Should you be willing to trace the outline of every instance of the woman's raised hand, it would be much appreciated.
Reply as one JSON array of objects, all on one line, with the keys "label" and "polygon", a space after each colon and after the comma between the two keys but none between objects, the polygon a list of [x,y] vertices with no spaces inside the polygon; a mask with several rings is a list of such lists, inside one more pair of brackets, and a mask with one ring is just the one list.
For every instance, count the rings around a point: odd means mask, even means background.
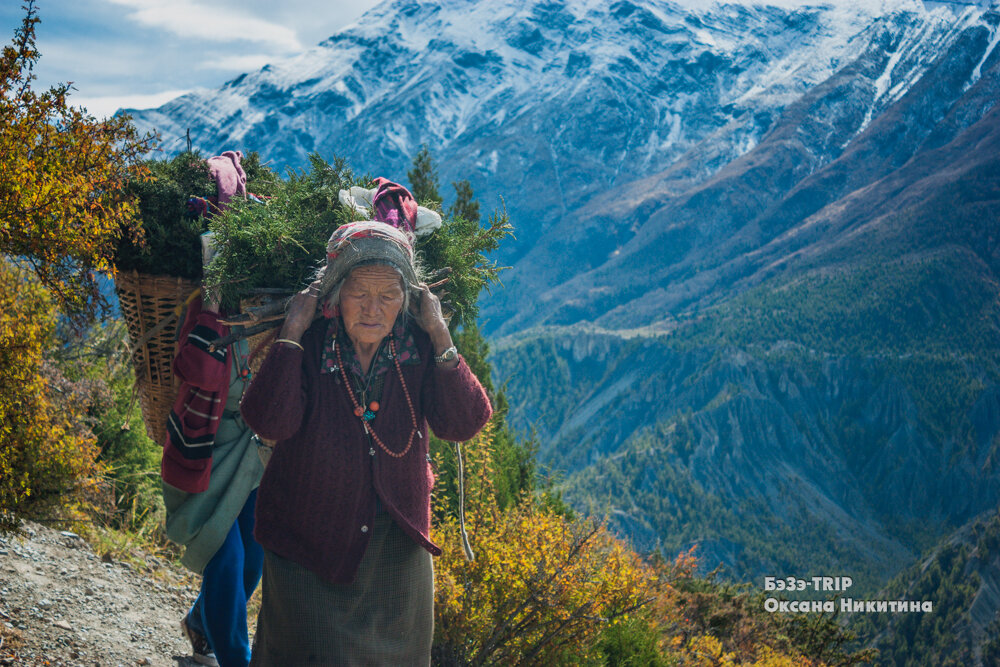
[{"label": "woman's raised hand", "polygon": [[298,342],[303,334],[312,323],[316,315],[319,304],[320,282],[317,280],[301,291],[297,293],[290,299],[286,309],[286,317],[279,338]]},{"label": "woman's raised hand", "polygon": [[[436,355],[440,355],[453,346],[451,335],[447,323],[444,318],[440,299],[433,294],[426,283],[414,286],[418,292],[420,301],[420,311],[416,316],[416,322],[430,337]],[[448,368],[457,365],[457,360],[453,359],[445,364]]]},{"label": "woman's raised hand", "polygon": [[433,294],[426,283],[420,283],[416,287],[419,298],[419,311],[416,316],[417,324],[435,340],[436,336],[450,335],[447,323],[444,318],[440,299]]}]

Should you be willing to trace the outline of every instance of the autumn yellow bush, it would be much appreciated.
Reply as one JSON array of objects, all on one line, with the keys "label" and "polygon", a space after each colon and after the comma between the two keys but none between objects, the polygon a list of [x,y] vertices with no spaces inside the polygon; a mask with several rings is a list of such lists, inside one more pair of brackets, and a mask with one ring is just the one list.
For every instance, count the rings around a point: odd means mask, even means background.
[{"label": "autumn yellow bush", "polygon": [[[494,440],[502,424],[490,423],[476,439],[465,444],[465,524],[474,559],[466,558],[452,479],[436,486],[434,539],[445,552],[436,562],[434,665],[562,665],[656,667],[818,667],[868,664],[871,653],[848,651],[849,638],[833,618],[823,616],[805,619],[766,613],[759,596],[745,586],[715,581],[713,576],[698,576],[695,548],[668,559],[655,555],[644,559],[598,520],[572,517],[529,493],[507,508],[497,502],[494,485],[498,463]],[[439,470],[443,459],[453,462],[449,450],[438,448],[434,457]]]},{"label": "autumn yellow bush", "polygon": [[58,316],[53,300],[34,274],[7,260],[0,260],[0,523],[0,527],[11,527],[15,513],[24,514],[56,503],[66,505],[71,498],[92,490],[101,472],[95,440],[87,422],[88,397],[79,394],[43,356],[51,342]]},{"label": "autumn yellow bush", "polygon": [[96,393],[107,390],[103,383],[67,377],[47,353],[57,346],[53,334],[58,324],[74,323],[77,334],[87,328],[106,302],[100,289],[99,273],[112,271],[115,245],[121,237],[138,237],[141,226],[135,215],[134,197],[125,187],[130,181],[147,179],[148,171],[139,158],[150,146],[151,137],[140,137],[125,116],[100,121],[68,102],[70,86],[64,83],[39,92],[33,88],[33,70],[41,55],[35,46],[35,27],[40,20],[33,0],[25,1],[23,19],[10,44],[0,48],[0,529],[15,524],[16,514],[34,513],[49,504],[67,505],[96,487],[94,480],[102,473],[92,429]]},{"label": "autumn yellow bush", "polygon": [[437,664],[485,664],[524,665],[579,664],[578,660],[595,655],[597,637],[604,628],[627,619],[653,597],[654,572],[624,543],[612,535],[601,522],[572,519],[527,500],[502,512],[493,500],[489,457],[494,429],[489,427],[467,446],[469,476],[465,501],[467,529],[476,558],[468,560],[463,551],[460,522],[451,514],[436,526],[435,538],[445,551],[436,566],[436,624],[435,653]]},{"label": "autumn yellow bush", "polygon": [[32,87],[33,70],[41,55],[35,46],[35,26],[40,22],[34,0],[27,0],[23,19],[10,44],[0,49],[0,253],[21,259],[56,299],[64,315],[83,321],[102,300],[96,273],[111,271],[116,243],[121,236],[139,238],[140,224],[135,215],[135,197],[124,187],[131,181],[148,177],[148,170],[139,158],[150,149],[151,137],[139,137],[128,116],[99,120],[69,103],[70,84],[61,84],[39,92]]},{"label": "autumn yellow bush", "polygon": [[466,561],[457,537],[458,528],[453,519],[438,529],[447,552],[438,562],[436,597],[437,608],[436,631],[439,650],[464,664],[555,664],[571,649],[577,658],[593,653],[598,634],[606,625],[620,622],[639,609],[651,593],[651,573],[625,545],[608,533],[601,524],[570,520],[546,510],[524,505],[498,516],[495,522],[484,523],[470,536],[476,546],[476,560]]}]

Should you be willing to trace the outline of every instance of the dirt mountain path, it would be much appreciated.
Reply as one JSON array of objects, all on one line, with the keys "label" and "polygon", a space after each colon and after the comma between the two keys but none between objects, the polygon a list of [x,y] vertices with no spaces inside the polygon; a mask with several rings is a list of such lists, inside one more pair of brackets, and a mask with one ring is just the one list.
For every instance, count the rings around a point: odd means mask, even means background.
[{"label": "dirt mountain path", "polygon": [[63,532],[27,522],[22,536],[0,535],[0,665],[114,667],[120,665],[151,665],[159,667],[190,667],[190,645],[181,636],[178,622],[196,595],[195,580],[186,571],[156,557],[145,557],[142,568],[123,562],[103,562],[84,540],[68,532]]}]

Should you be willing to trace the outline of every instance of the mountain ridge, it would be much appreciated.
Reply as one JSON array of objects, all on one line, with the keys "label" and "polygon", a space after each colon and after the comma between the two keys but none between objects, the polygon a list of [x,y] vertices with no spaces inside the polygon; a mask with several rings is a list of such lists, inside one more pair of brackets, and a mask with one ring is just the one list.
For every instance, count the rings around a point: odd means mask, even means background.
[{"label": "mountain ridge", "polygon": [[[522,238],[533,238],[554,224],[552,212],[568,212],[595,192],[669,166],[688,146],[729,123],[744,123],[742,131],[717,137],[718,166],[754,145],[762,130],[752,119],[763,120],[832,73],[837,63],[858,47],[842,34],[864,24],[866,15],[825,8],[794,10],[729,6],[695,13],[668,2],[536,2],[478,9],[476,4],[405,1],[385,3],[303,56],[233,79],[218,91],[193,94],[155,110],[131,112],[139,128],[158,128],[167,154],[184,149],[188,127],[195,147],[211,153],[236,145],[251,146],[274,163],[302,166],[308,152],[337,153],[364,172],[401,173],[422,143],[435,152],[443,181],[468,178],[489,207],[504,194]],[[506,258],[523,255],[524,243],[514,242]],[[596,154],[592,149],[594,131],[601,131],[602,141]],[[458,8],[465,8],[449,26],[444,19]],[[792,25],[796,38],[782,37]],[[541,191],[534,183],[553,184]]]},{"label": "mountain ridge", "polygon": [[[672,311],[688,306],[683,294],[668,303],[642,308],[635,298],[645,299],[663,284],[682,292],[687,277],[702,283],[727,260],[737,264],[767,241],[765,225],[786,227],[813,214],[842,197],[873,179],[872,163],[893,144],[889,159],[907,159],[916,152],[895,144],[894,134],[905,133],[913,124],[899,121],[893,110],[905,103],[897,101],[859,136],[855,129],[863,120],[864,104],[856,104],[840,115],[852,116],[855,122],[842,128],[837,144],[844,143],[843,154],[829,156],[823,151],[810,151],[801,134],[815,135],[815,114],[802,111],[819,105],[825,109],[844,98],[843,80],[856,89],[874,76],[858,77],[853,71],[866,63],[848,65],[830,80],[811,90],[789,110],[757,147],[733,160],[703,184],[692,187],[648,210],[636,206],[636,217],[644,220],[611,255],[598,261],[590,271],[582,271],[547,288],[531,282],[530,272],[538,272],[545,255],[576,252],[586,259],[592,245],[611,246],[598,229],[573,245],[564,241],[572,233],[563,229],[550,244],[545,238],[535,245],[532,256],[505,279],[512,287],[510,300],[522,302],[540,293],[531,305],[514,314],[502,298],[489,302],[484,310],[485,317],[503,322],[497,330],[499,334],[553,317],[556,325],[579,319],[609,318],[614,311],[628,310],[632,319],[614,322],[618,327],[653,321],[652,309]],[[573,310],[577,301],[587,302],[586,293],[595,289],[599,300],[577,318]],[[967,98],[975,98],[977,90],[996,90],[995,72],[985,82],[977,81]],[[617,278],[623,267],[643,266],[632,282]],[[924,77],[906,97],[911,100],[931,85]],[[593,205],[597,216],[614,206],[607,198]],[[653,258],[641,259],[647,246],[661,248]],[[918,131],[929,134],[937,125],[918,125]],[[968,80],[957,76],[951,85],[962,86]],[[936,96],[939,105],[948,104],[949,96]],[[895,165],[887,164],[880,175],[890,174]],[[648,268],[665,267],[651,276]],[[995,67],[996,49],[988,63]],[[607,225],[620,234],[621,225]],[[944,129],[938,131],[938,141],[943,141]],[[694,284],[695,294],[706,289]],[[724,255],[726,244],[735,249]],[[868,146],[868,155],[856,154]],[[967,56],[967,49],[953,49]],[[717,281],[729,286],[731,279]],[[571,311],[561,315],[555,308]],[[976,63],[965,64],[970,71]],[[936,65],[947,69],[948,62]]]}]

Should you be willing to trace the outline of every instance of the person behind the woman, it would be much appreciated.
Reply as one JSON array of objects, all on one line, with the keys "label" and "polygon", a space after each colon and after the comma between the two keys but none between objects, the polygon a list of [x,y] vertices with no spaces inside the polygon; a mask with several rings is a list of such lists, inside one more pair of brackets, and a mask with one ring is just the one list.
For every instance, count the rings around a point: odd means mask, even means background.
[{"label": "person behind the woman", "polygon": [[[416,275],[411,238],[404,231],[380,222],[358,222],[339,227],[330,240],[324,276],[293,298],[279,337],[240,405],[246,421],[263,437],[278,440],[259,489],[256,536],[266,550],[261,601],[252,666],[385,664],[395,665],[429,664],[433,631],[433,555],[441,552],[430,540],[430,493],[434,481],[428,454],[429,429],[445,440],[468,440],[491,418],[491,407],[486,393],[454,346],[438,299]],[[324,285],[333,289],[320,303]]]},{"label": "person behind the woman", "polygon": [[252,536],[256,490],[263,472],[256,439],[238,411],[239,403],[250,377],[246,339],[214,352],[209,349],[212,341],[229,333],[221,323],[217,301],[197,299],[190,307],[181,330],[180,346],[173,362],[173,371],[182,384],[168,421],[161,468],[167,537],[186,547],[182,563],[203,576],[199,596],[181,622],[181,629],[191,642],[194,661],[207,666],[246,667],[251,659],[246,616],[247,603],[260,579],[264,553]]}]

